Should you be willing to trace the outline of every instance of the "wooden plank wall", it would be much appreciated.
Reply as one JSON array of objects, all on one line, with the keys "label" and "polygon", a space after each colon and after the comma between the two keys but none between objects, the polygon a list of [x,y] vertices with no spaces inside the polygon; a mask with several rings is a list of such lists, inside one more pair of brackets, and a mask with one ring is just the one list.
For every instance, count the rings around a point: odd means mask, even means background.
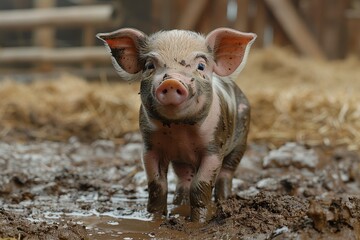
[{"label": "wooden plank wall", "polygon": [[[354,40],[351,41],[352,45],[348,45],[348,40],[349,36],[357,35],[356,32],[348,34],[347,29],[350,28],[352,32],[355,27],[360,27],[357,20],[347,18],[347,12],[350,7],[350,0],[238,0],[175,0],[171,1],[165,0],[153,0],[153,18],[158,18],[161,14],[162,10],[158,11],[161,7],[166,5],[167,9],[166,13],[167,17],[153,26],[152,30],[175,28],[188,29],[206,33],[217,27],[231,27],[243,31],[251,31],[257,33],[258,37],[255,47],[265,47],[270,44],[285,45],[293,45],[301,54],[317,58],[337,59],[345,57],[348,52],[352,52],[352,47]],[[237,18],[232,21],[227,18],[228,2],[234,2],[233,7],[237,7]],[[357,37],[356,41],[360,41]]]},{"label": "wooden plank wall", "polygon": [[[15,34],[6,39],[6,34],[3,34],[0,39],[0,79],[12,74],[28,75],[34,72],[50,73],[64,68],[74,70],[82,75],[91,73],[95,77],[99,75],[92,71],[97,63],[104,63],[110,66],[110,60],[103,46],[98,43],[95,36],[99,29],[107,29],[108,32],[111,28],[118,27],[122,22],[120,6],[116,3],[111,4],[96,4],[96,0],[83,0],[80,5],[76,6],[58,7],[59,0],[29,0],[20,2],[27,7],[23,8],[16,1],[13,6],[20,7],[6,11],[0,9],[0,31],[3,33],[17,33],[20,38],[22,38],[21,32],[26,31],[32,31],[32,40],[30,44],[11,46],[13,47],[2,46],[1,40],[20,42],[13,39]],[[65,36],[68,40],[76,38],[80,45],[68,45],[68,43],[63,44],[61,40],[57,39],[57,30],[63,30],[65,29],[77,29],[77,37]],[[65,46],[59,46],[60,43]]]},{"label": "wooden plank wall", "polygon": [[[32,27],[28,24],[16,26],[16,21],[7,26],[5,20],[1,21],[1,15],[5,16],[7,12],[3,11],[0,15],[0,29],[19,31],[23,29],[33,31],[32,40],[32,46],[23,49],[21,45],[16,48],[8,48],[1,46],[1,40],[5,36],[0,36],[0,72],[21,66],[30,66],[30,70],[43,72],[50,71],[64,66],[81,68],[88,73],[103,63],[111,68],[110,61],[100,42],[94,38],[97,31],[108,31],[123,27],[136,27],[145,32],[149,33],[160,30],[177,28],[197,31],[205,34],[218,27],[228,27],[247,32],[255,32],[258,36],[255,47],[262,48],[272,44],[284,46],[292,46],[302,55],[322,59],[340,59],[346,57],[349,53],[360,56],[360,3],[357,8],[353,3],[360,0],[195,0],[124,0],[120,1],[102,0],[82,0],[79,8],[95,6],[100,13],[100,7],[105,5],[114,6],[116,17],[106,15],[108,19],[82,18],[73,21],[82,31],[80,42],[81,46],[71,46],[60,51],[56,43],[56,29],[72,28],[74,24],[68,24],[67,18],[62,21],[54,19],[48,24],[35,22]],[[50,8],[55,9],[62,0],[25,0],[19,2],[37,9]],[[101,11],[101,17],[105,14]],[[2,65],[7,67],[2,69]]]}]

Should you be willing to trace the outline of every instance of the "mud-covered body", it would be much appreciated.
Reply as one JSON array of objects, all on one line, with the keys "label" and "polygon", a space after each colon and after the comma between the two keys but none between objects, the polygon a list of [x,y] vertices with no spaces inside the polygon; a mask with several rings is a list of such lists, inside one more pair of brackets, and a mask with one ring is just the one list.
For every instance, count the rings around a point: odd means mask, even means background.
[{"label": "mud-covered body", "polygon": [[229,29],[218,29],[209,34],[206,38],[193,32],[176,30],[157,33],[148,37],[134,29],[124,29],[112,33],[100,36],[109,46],[113,56],[113,61],[122,76],[137,78],[141,80],[140,94],[142,103],[140,111],[140,128],[144,142],[143,160],[148,180],[149,193],[148,208],[149,212],[165,214],[167,210],[167,173],[170,162],[178,178],[178,182],[174,200],[175,204],[191,204],[191,219],[195,221],[203,221],[205,217],[207,208],[212,196],[212,191],[215,186],[215,200],[227,198],[231,193],[231,183],[234,172],[238,165],[246,148],[246,140],[249,128],[250,114],[250,106],[245,96],[239,88],[232,80],[241,70],[244,65],[248,51],[255,38],[254,34],[245,34]]},{"label": "mud-covered body", "polygon": [[[204,208],[211,197],[212,186],[216,183],[212,181],[217,179],[216,199],[222,199],[231,194],[231,185],[232,175],[239,163],[246,148],[246,138],[249,130],[250,106],[245,96],[233,82],[221,82],[216,78],[214,78],[213,99],[208,114],[196,123],[165,123],[158,119],[150,119],[145,110],[141,108],[140,128],[145,140],[144,145],[146,169],[151,169],[148,174],[157,173],[151,177],[152,181],[148,186],[154,188],[149,192],[159,192],[153,196],[154,207],[160,211],[166,211],[167,180],[166,179],[168,166],[170,162],[179,178],[179,181],[175,195],[174,204],[189,204],[191,188],[199,186],[205,194],[206,200],[191,204]],[[203,176],[195,176],[201,166]],[[197,196],[197,191],[191,191]]]}]

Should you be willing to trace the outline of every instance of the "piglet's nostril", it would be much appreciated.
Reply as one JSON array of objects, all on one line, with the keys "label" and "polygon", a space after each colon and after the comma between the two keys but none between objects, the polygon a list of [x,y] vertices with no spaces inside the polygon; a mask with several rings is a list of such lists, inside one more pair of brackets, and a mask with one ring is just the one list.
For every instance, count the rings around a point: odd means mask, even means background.
[{"label": "piglet's nostril", "polygon": [[157,100],[163,105],[178,105],[185,101],[188,95],[188,91],[185,86],[178,80],[170,79],[166,79],[168,80],[163,81],[160,85],[156,90],[155,92]]}]

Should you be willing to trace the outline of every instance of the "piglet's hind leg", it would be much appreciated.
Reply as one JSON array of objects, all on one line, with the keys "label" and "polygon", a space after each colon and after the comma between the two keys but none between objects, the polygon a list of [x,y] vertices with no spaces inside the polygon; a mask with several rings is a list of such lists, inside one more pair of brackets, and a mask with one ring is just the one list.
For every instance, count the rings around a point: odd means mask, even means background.
[{"label": "piglet's hind leg", "polygon": [[216,181],[215,188],[215,201],[224,200],[228,198],[232,195],[232,181],[234,174],[234,173],[242,158],[246,148],[246,144],[245,141],[247,140],[243,140],[233,151],[224,158],[223,164],[219,174]]}]

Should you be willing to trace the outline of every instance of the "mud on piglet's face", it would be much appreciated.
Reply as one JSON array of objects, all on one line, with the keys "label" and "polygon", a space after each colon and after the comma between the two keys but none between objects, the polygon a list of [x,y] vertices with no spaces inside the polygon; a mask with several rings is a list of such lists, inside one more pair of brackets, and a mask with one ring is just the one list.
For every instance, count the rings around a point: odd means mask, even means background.
[{"label": "mud on piglet's face", "polygon": [[141,54],[143,60],[144,66],[142,73],[141,92],[142,101],[145,107],[152,113],[151,115],[159,119],[164,118],[171,119],[177,121],[188,119],[195,121],[194,116],[200,109],[205,109],[211,100],[212,92],[211,80],[214,62],[212,57],[205,45],[205,40],[201,35],[187,34],[182,33],[180,38],[178,31],[171,31],[156,34],[156,36],[150,36],[144,43]]}]

